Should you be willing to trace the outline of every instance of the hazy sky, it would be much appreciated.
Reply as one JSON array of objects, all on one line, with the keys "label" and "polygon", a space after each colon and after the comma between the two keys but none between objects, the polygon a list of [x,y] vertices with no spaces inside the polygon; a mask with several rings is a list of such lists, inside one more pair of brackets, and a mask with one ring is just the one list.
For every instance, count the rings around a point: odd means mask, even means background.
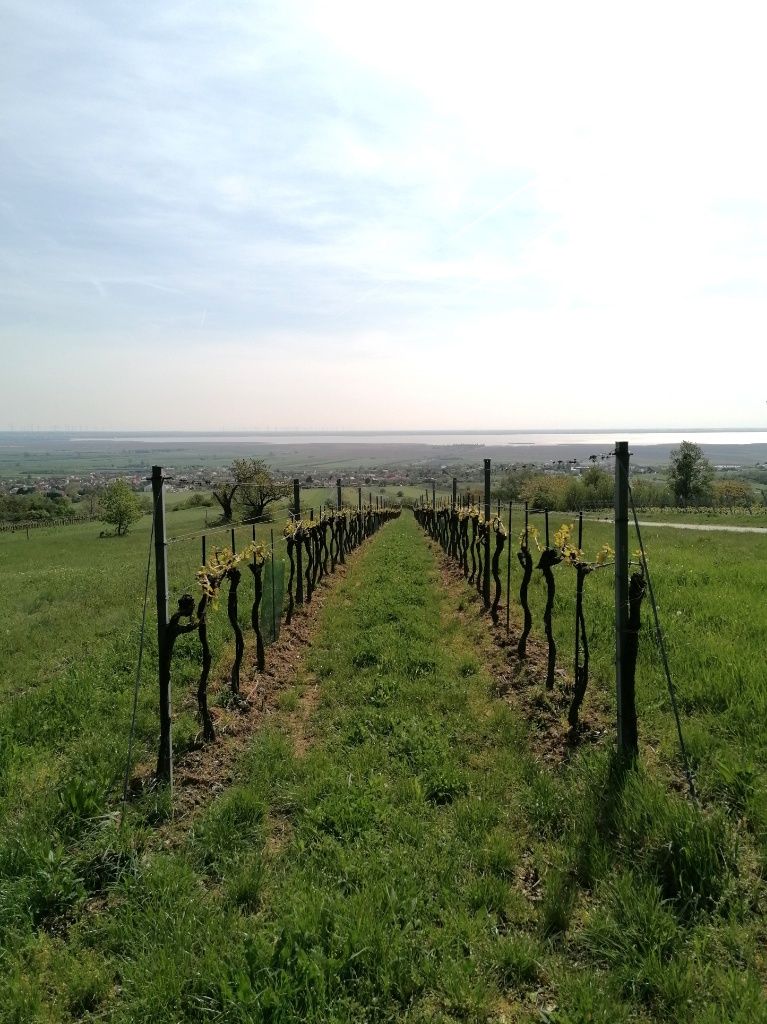
[{"label": "hazy sky", "polygon": [[767,9],[760,3],[576,3],[325,0],[315,3],[0,0],[0,332],[3,427],[166,428],[191,429],[644,426],[760,426],[767,411],[767,148],[765,126]]}]

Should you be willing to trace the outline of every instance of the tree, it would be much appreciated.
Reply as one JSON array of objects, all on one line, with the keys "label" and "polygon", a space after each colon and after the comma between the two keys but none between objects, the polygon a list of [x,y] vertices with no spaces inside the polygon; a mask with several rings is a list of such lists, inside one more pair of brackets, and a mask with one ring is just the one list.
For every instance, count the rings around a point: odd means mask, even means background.
[{"label": "tree", "polygon": [[714,483],[713,488],[714,503],[718,506],[728,508],[731,512],[737,507],[750,508],[753,502],[753,491],[749,485],[736,480],[724,480]]},{"label": "tree", "polygon": [[100,509],[99,516],[101,520],[115,526],[117,530],[117,535],[121,536],[127,533],[129,526],[140,518],[142,514],[140,504],[137,497],[126,482],[118,479],[109,484],[100,497]]},{"label": "tree", "polygon": [[279,483],[273,478],[271,468],[264,460],[251,458],[246,460],[236,460],[241,481],[239,498],[244,514],[243,518],[249,521],[264,520],[267,506],[281,499],[289,496],[291,488],[289,483]]},{"label": "tree", "polygon": [[683,506],[701,502],[709,496],[711,483],[714,473],[712,465],[705,457],[699,445],[683,440],[680,447],[671,451],[668,473],[669,484],[677,504]]},{"label": "tree", "polygon": [[235,459],[232,463],[230,469],[230,479],[212,490],[213,496],[222,508],[221,521],[226,522],[231,522],[233,518],[233,505],[236,493],[249,481],[251,474],[251,463],[263,460],[241,459]]}]

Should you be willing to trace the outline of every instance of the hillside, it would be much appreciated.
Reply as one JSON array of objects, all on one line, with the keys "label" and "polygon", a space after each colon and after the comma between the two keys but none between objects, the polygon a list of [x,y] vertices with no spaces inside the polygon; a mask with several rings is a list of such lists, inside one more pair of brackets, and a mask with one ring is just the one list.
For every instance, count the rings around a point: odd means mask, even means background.
[{"label": "hillside", "polygon": [[695,810],[650,763],[637,773],[621,773],[613,762],[609,735],[585,744],[566,759],[555,755],[541,728],[540,706],[531,698],[537,651],[524,678],[511,670],[466,584],[451,572],[408,514],[370,539],[307,615],[300,615],[270,656],[277,669],[246,686],[255,701],[251,735],[228,736],[201,754],[180,754],[175,817],[152,794],[131,804],[122,830],[115,815],[91,817],[89,805],[58,808],[53,834],[10,831],[1,849],[0,934],[2,941],[0,1021],[551,1021],[758,1021],[764,1018],[762,885],[754,857],[739,830],[716,809]]}]

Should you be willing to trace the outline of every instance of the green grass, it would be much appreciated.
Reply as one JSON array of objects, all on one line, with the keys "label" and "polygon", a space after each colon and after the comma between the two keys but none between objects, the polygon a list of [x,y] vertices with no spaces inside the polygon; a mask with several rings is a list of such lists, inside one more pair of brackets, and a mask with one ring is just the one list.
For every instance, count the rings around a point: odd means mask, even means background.
[{"label": "green grass", "polygon": [[[378,534],[323,609],[320,632],[295,690],[287,690],[272,724],[257,735],[231,787],[201,815],[172,851],[154,838],[153,823],[169,811],[159,798],[134,805],[122,832],[104,811],[104,785],[121,760],[130,682],[131,632],[120,625],[120,598],[87,606],[69,647],[59,644],[65,670],[56,670],[54,645],[40,645],[48,670],[18,695],[10,678],[3,699],[15,712],[2,735],[13,743],[3,778],[5,815],[0,843],[0,1020],[14,1021],[529,1021],[764,1021],[763,892],[756,856],[761,838],[753,807],[764,763],[758,723],[760,671],[755,657],[765,634],[756,599],[763,555],[752,538],[727,537],[725,546],[661,530],[646,537],[681,691],[704,796],[712,805],[702,816],[667,784],[676,761],[662,684],[647,640],[642,641],[640,728],[660,745],[661,761],[646,756],[640,772],[622,772],[607,751],[585,751],[553,770],[537,763],[531,726],[497,697],[481,654],[482,620],[454,615],[459,602],[440,586],[433,556],[408,514]],[[595,675],[607,686],[611,656],[607,573],[587,580]],[[321,700],[311,727],[314,743],[304,757],[296,757],[288,729],[306,675],[319,682]],[[712,684],[699,676],[711,658],[736,658],[741,683],[711,705]],[[111,620],[112,642],[94,645],[82,669],[72,652],[88,641],[96,614]],[[570,578],[562,568],[555,622],[567,651]],[[734,612],[704,635],[706,646],[695,656],[687,639],[702,645],[697,615],[727,613],[729,599]],[[152,736],[154,700],[149,687],[142,703],[142,743]],[[603,527],[588,525],[587,546],[601,545]],[[734,769],[736,755],[750,758],[751,771]],[[138,567],[147,535],[133,539]],[[757,619],[738,625],[741,609]],[[735,630],[731,649],[721,634]]]},{"label": "green grass", "polygon": [[[767,607],[761,595],[767,571],[767,536],[700,533],[645,527],[642,532],[683,723],[683,730],[702,799],[722,807],[734,823],[743,821],[757,845],[763,863],[767,866],[767,739],[762,724],[767,716],[767,678],[761,653],[767,633]],[[637,697],[640,737],[654,746],[648,755],[666,761],[669,773],[681,775],[682,765],[665,679],[655,641],[649,594],[644,601],[637,673]],[[585,583],[584,604],[591,658],[591,695],[600,689],[612,703],[614,611],[611,569],[589,575]],[[554,609],[554,625],[560,663],[572,677],[575,573],[564,565],[555,570],[557,592]],[[613,541],[613,527],[588,521],[584,526],[584,549],[591,558],[603,543]],[[530,589],[535,628],[540,632],[546,587],[540,573],[535,571]],[[521,570],[512,554],[512,599],[516,603]],[[551,536],[560,522],[574,522],[573,518],[558,514],[551,519]],[[588,690],[583,713],[588,718],[590,697]],[[519,535],[515,524],[513,531],[515,552]],[[630,549],[638,547],[631,530]]]}]

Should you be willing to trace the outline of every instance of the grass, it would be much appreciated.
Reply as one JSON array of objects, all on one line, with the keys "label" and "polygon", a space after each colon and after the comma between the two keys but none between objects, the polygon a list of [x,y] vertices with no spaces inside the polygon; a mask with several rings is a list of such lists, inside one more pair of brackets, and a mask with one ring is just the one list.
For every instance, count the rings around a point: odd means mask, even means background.
[{"label": "grass", "polygon": [[[767,789],[763,780],[767,763],[767,739],[761,724],[767,715],[767,683],[760,654],[767,634],[767,609],[760,595],[767,570],[767,536],[699,533],[645,527],[642,532],[692,766],[703,800],[720,806],[734,823],[743,822],[756,844],[763,864],[767,865]],[[637,677],[637,696],[640,736],[653,745],[644,755],[667,763],[666,773],[681,775],[682,765],[666,684],[655,642],[649,595],[643,605]],[[608,570],[592,574],[586,581],[584,603],[591,658],[591,695],[601,689],[612,702],[614,605],[611,574]],[[554,570],[557,582],[554,623],[560,663],[572,675],[575,573],[563,565]],[[612,526],[587,521],[584,525],[584,549],[591,558],[603,543],[612,541]],[[545,601],[545,585],[540,573],[534,573],[530,591],[534,622],[539,630]],[[512,558],[512,597],[517,593],[521,570]],[[572,522],[573,518],[552,515],[551,532],[563,521]],[[587,690],[584,714],[588,718],[590,697]],[[635,538],[630,538],[632,550],[638,546]]]},{"label": "grass", "polygon": [[[713,805],[702,815],[667,786],[667,770],[676,764],[660,680],[644,640],[640,719],[644,735],[657,735],[661,760],[645,756],[640,772],[623,772],[606,750],[585,751],[554,771],[538,763],[531,726],[497,697],[482,652],[483,621],[455,615],[460,600],[442,587],[430,551],[407,514],[378,534],[323,609],[320,633],[294,689],[287,690],[271,726],[260,733],[240,764],[236,780],[169,850],[152,824],[168,813],[160,798],[134,805],[122,832],[103,804],[110,757],[119,765],[125,727],[110,723],[131,685],[114,668],[131,651],[130,632],[120,633],[119,594],[103,608],[116,633],[86,671],[76,661],[57,675],[53,646],[40,648],[51,678],[37,677],[28,691],[46,694],[45,706],[2,697],[15,713],[2,734],[14,743],[4,778],[5,817],[0,845],[0,1021],[504,1021],[764,1021],[763,890],[755,855],[759,845],[755,782],[764,757],[757,732],[759,668],[741,659],[742,684],[723,709],[689,703],[711,689],[682,670],[692,657],[681,634],[669,631],[674,664],[692,725],[710,733],[719,758],[710,759],[693,743],[705,798]],[[660,531],[647,536],[661,607],[673,622],[673,594],[683,590],[692,620],[701,608],[725,614],[726,577],[735,567],[734,608],[747,608],[760,569],[734,545],[717,564],[716,545],[696,549],[695,538]],[[609,679],[609,589],[599,574],[587,580],[595,678]],[[292,738],[302,686],[310,678],[320,686],[309,751],[298,757]],[[555,619],[565,649],[568,576],[562,580]],[[752,662],[764,631],[757,614],[748,642]],[[92,621],[74,623],[74,650],[92,631]],[[152,733],[152,693],[142,708],[144,739]],[[747,753],[754,770],[734,771],[733,757]],[[601,527],[589,526],[588,545],[602,543]],[[704,601],[703,571],[709,575],[713,604]]]}]

